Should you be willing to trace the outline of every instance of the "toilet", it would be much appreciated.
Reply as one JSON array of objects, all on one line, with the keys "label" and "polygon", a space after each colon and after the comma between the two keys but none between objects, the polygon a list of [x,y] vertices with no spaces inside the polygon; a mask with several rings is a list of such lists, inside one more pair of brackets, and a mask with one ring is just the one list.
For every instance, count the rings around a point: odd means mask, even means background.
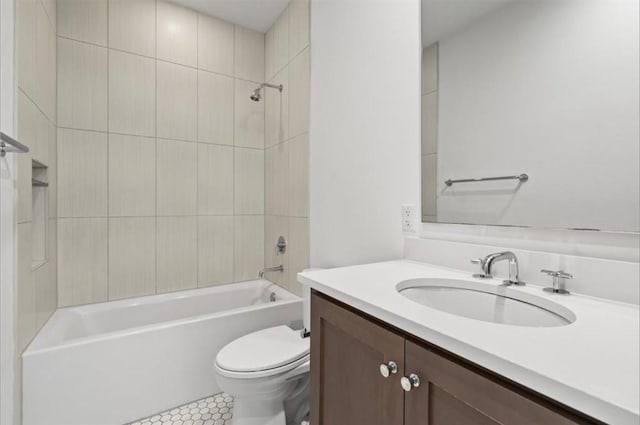
[{"label": "toilet", "polygon": [[[299,425],[308,418],[309,402],[310,338],[303,336],[301,331],[292,329],[286,325],[282,325],[261,330],[242,336],[223,347],[217,354],[214,367],[217,381],[221,389],[234,397],[233,425]],[[308,306],[305,305],[305,324],[308,330]],[[306,305],[309,297],[305,297]]]}]

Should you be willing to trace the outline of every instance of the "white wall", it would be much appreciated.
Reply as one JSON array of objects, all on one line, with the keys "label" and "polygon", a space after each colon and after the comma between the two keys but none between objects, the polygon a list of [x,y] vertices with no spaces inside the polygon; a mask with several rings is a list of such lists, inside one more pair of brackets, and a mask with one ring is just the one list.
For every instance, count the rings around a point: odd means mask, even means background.
[{"label": "white wall", "polygon": [[[638,0],[564,0],[551,2],[535,1],[516,1],[487,15],[462,32],[440,40],[439,60],[438,185],[438,221],[445,222],[522,225],[552,228],[590,228],[636,232],[640,230],[639,129]],[[530,180],[515,191],[516,182],[503,182],[445,187],[444,180],[449,179],[518,174],[524,172],[530,174]]]},{"label": "white wall", "polygon": [[402,256],[403,241],[401,229],[400,208],[403,203],[420,203],[420,9],[419,0],[383,0],[374,2],[358,0],[313,0],[311,4],[311,67],[310,178],[310,222],[311,266],[327,267],[397,258]]}]

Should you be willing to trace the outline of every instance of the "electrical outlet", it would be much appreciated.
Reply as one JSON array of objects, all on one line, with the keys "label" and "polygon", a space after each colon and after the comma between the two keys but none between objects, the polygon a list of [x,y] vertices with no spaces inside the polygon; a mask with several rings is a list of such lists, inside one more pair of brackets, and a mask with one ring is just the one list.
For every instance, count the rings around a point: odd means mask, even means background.
[{"label": "electrical outlet", "polygon": [[417,229],[416,230],[417,224],[417,209],[416,205],[412,204],[406,204],[402,206],[402,228],[403,232],[410,232],[415,233]]}]

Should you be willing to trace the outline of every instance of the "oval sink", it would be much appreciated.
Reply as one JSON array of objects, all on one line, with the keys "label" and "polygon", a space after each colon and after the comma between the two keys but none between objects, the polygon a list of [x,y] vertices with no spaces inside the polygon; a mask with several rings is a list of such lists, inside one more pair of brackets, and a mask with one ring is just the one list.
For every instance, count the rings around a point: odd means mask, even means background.
[{"label": "oval sink", "polygon": [[576,317],[569,309],[542,297],[538,297],[503,286],[498,286],[480,282],[448,279],[416,279],[400,282],[397,286],[398,292],[409,299],[425,306],[449,313],[477,320],[507,325],[535,327],[551,327],[568,325],[575,321]]}]

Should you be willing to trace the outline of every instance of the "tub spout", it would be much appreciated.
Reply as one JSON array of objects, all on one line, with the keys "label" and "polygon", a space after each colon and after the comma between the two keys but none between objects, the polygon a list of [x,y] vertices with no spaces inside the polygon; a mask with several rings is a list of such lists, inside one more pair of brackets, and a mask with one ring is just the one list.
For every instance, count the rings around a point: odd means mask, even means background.
[{"label": "tub spout", "polygon": [[265,273],[268,272],[275,271],[284,272],[284,267],[283,265],[279,265],[281,266],[267,268],[263,269],[259,272],[258,277],[259,279],[263,279]]}]

